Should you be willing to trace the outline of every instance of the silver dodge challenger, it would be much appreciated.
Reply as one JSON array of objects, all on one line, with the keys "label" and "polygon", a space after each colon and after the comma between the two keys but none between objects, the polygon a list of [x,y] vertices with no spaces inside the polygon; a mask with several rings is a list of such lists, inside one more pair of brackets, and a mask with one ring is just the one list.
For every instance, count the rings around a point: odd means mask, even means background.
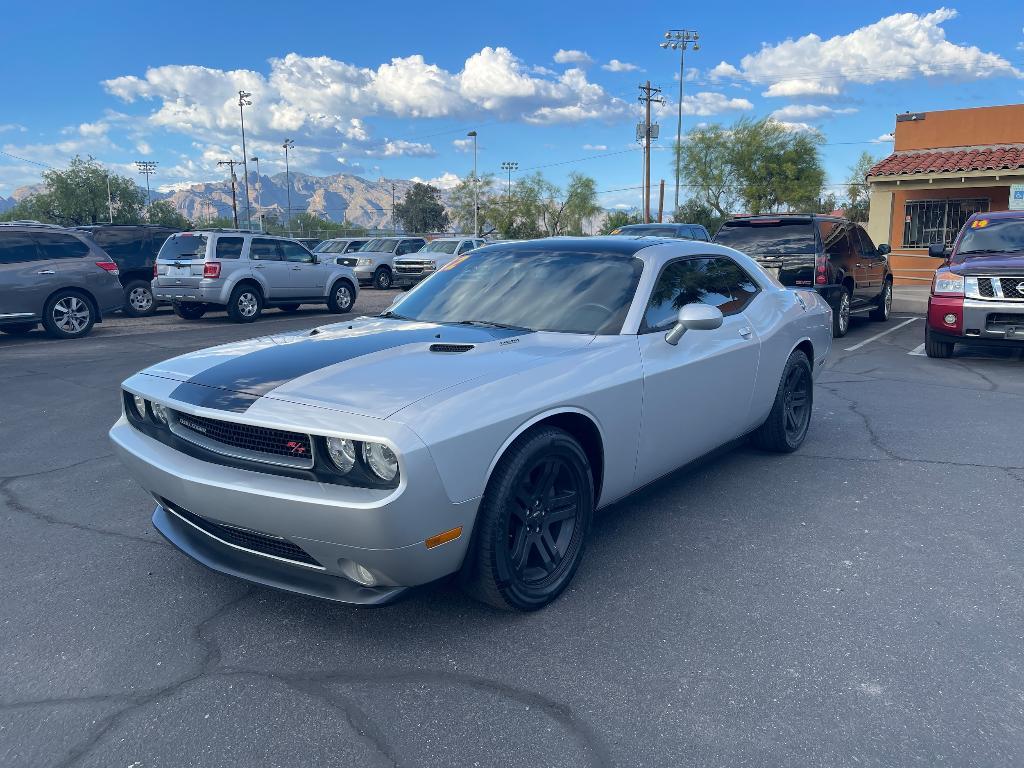
[{"label": "silver dodge challenger", "polygon": [[471,594],[500,608],[534,611],[564,591],[580,563],[594,512],[725,444],[749,435],[764,449],[783,453],[797,450],[809,429],[815,379],[831,348],[831,309],[814,291],[786,290],[746,255],[708,242],[642,237],[546,239],[490,245],[453,261],[400,299],[384,314],[200,350],[154,365],[123,382],[123,414],[109,433],[117,452],[139,484],[155,498],[154,525],[176,548],[216,571],[281,589],[351,604],[383,605],[410,588],[454,574]]}]

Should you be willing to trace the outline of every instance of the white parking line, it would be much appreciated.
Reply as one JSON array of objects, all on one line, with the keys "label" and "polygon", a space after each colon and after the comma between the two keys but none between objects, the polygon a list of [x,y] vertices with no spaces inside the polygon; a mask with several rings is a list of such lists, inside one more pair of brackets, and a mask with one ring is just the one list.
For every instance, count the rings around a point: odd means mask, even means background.
[{"label": "white parking line", "polygon": [[926,353],[924,352],[925,344],[922,343],[913,350],[907,353],[908,355],[921,356],[926,356]]},{"label": "white parking line", "polygon": [[916,317],[913,317],[893,327],[871,337],[851,347],[845,349],[845,351],[854,351],[905,326],[921,318]]}]

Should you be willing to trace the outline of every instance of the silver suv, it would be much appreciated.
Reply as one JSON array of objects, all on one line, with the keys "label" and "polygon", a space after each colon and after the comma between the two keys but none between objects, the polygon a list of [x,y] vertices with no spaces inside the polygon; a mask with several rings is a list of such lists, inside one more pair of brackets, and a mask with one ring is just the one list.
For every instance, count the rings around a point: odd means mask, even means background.
[{"label": "silver suv", "polygon": [[390,237],[372,239],[356,253],[357,261],[354,271],[361,285],[371,285],[381,290],[391,288],[393,283],[393,265],[395,258],[417,252],[426,245],[426,239],[418,237]]},{"label": "silver suv", "polygon": [[408,289],[449,263],[459,256],[487,244],[484,240],[479,238],[439,238],[431,241],[412,256],[406,256],[394,259],[394,286]]},{"label": "silver suv", "polygon": [[168,238],[158,254],[152,286],[155,299],[173,302],[175,314],[187,319],[199,319],[210,307],[224,308],[235,322],[252,322],[269,305],[290,313],[306,303],[326,304],[333,313],[351,312],[358,294],[358,283],[351,268],[335,264],[320,265],[316,256],[292,239],[232,230],[207,230],[179,233]]}]

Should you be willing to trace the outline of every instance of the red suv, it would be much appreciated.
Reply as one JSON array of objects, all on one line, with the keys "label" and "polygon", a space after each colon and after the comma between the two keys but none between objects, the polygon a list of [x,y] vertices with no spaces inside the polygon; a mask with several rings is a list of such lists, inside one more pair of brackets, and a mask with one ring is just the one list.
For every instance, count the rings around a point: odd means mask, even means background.
[{"label": "red suv", "polygon": [[943,257],[947,260],[935,273],[929,298],[925,337],[925,349],[929,357],[946,358],[951,356],[956,344],[971,344],[1024,346],[1024,210],[972,214],[958,235],[951,252],[947,253],[942,243],[929,246],[929,255]]}]

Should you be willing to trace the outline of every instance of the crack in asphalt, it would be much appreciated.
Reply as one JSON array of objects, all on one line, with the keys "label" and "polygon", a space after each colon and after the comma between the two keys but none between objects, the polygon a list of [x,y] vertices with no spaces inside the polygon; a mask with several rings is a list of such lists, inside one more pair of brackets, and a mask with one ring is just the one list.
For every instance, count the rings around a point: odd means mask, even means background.
[{"label": "crack in asphalt", "polygon": [[901,461],[905,459],[881,443],[881,438],[875,431],[868,416],[860,410],[860,405],[856,399],[840,393],[838,387],[831,387],[823,384],[819,384],[822,388],[831,393],[840,400],[846,403],[849,411],[860,418],[868,435],[871,445],[890,459],[896,461]]}]

